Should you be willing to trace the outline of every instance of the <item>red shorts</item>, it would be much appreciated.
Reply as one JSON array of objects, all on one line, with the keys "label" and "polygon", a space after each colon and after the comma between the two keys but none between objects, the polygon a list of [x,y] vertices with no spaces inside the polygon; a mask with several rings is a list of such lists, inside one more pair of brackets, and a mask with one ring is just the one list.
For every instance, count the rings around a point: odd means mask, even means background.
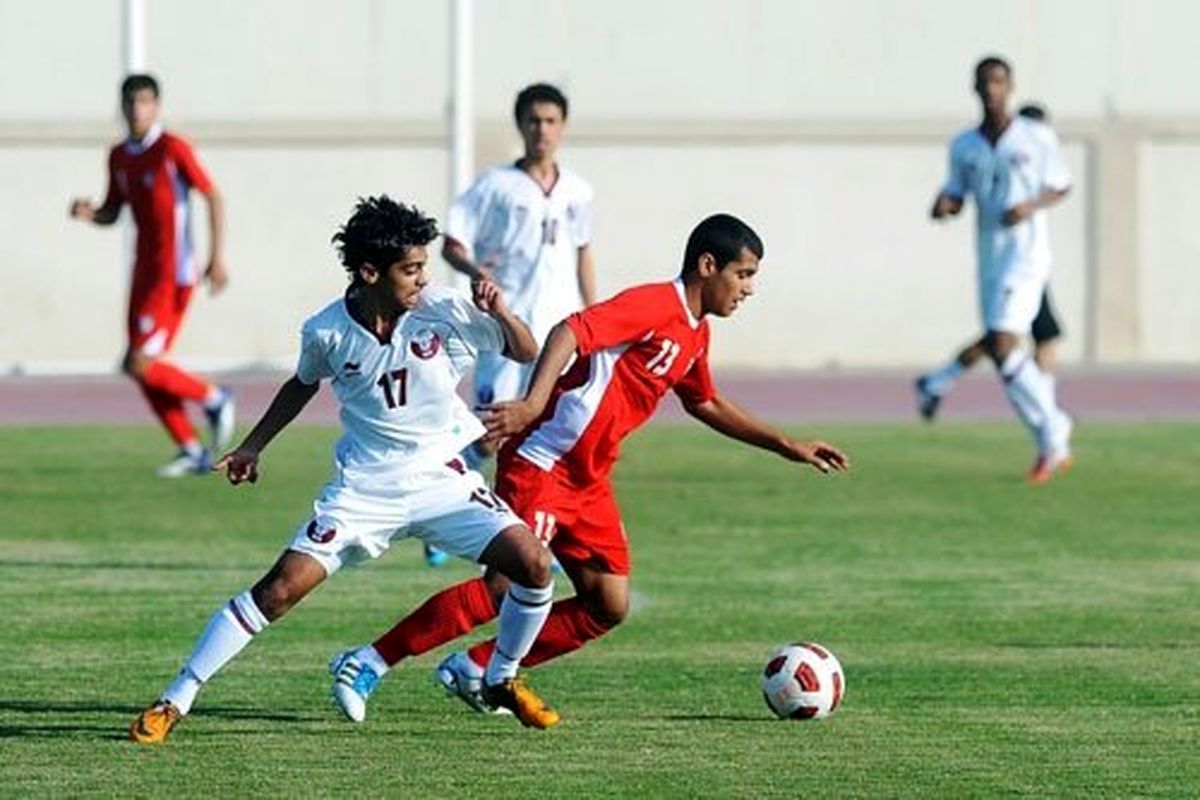
[{"label": "red shorts", "polygon": [[574,486],[554,472],[546,472],[512,452],[502,450],[498,463],[495,491],[529,526],[540,539],[548,543],[555,556],[565,564],[575,563],[588,565],[608,573],[622,576],[630,574],[630,553],[624,528],[610,483],[606,479],[583,487]]},{"label": "red shorts", "polygon": [[193,287],[176,285],[172,282],[160,282],[143,290],[135,284],[130,300],[128,318],[128,341],[130,350],[152,357],[159,356],[168,350],[177,334],[188,306]]}]

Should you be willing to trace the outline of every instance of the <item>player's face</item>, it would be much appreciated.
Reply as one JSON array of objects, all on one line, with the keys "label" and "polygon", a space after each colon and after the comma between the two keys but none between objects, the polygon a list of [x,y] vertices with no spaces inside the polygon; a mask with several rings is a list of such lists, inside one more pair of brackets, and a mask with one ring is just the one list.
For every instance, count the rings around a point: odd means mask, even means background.
[{"label": "player's face", "polygon": [[542,157],[551,156],[556,152],[564,130],[565,124],[561,108],[556,104],[547,102],[533,102],[523,113],[519,127],[524,143],[526,157]]},{"label": "player's face", "polygon": [[1012,90],[1011,76],[1007,70],[1000,66],[994,65],[983,71],[976,82],[975,90],[980,99],[986,113],[994,115],[1002,114],[1007,110]]},{"label": "player's face", "polygon": [[379,295],[383,305],[396,313],[403,313],[417,306],[422,291],[428,283],[426,268],[427,262],[427,251],[424,246],[408,247],[404,256],[382,271],[364,267],[362,277]]},{"label": "player's face", "polygon": [[702,255],[701,273],[704,278],[702,297],[702,307],[705,313],[711,313],[721,317],[727,317],[733,314],[747,298],[754,294],[754,279],[759,269],[759,259],[750,251],[744,247],[739,258],[718,268],[713,258],[707,254]]},{"label": "player's face", "polygon": [[146,135],[157,119],[159,108],[159,101],[152,89],[140,89],[124,100],[122,106],[123,114],[126,120],[130,134],[136,139],[140,139]]}]

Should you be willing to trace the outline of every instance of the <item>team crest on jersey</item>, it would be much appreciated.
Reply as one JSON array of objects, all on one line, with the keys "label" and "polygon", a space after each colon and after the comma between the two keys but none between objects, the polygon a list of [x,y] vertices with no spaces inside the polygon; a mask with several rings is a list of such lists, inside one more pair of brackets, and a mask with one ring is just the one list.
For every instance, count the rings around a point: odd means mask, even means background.
[{"label": "team crest on jersey", "polygon": [[419,358],[425,360],[431,359],[439,352],[441,345],[440,338],[436,332],[426,329],[422,329],[415,334],[410,343],[410,349],[413,354]]},{"label": "team crest on jersey", "polygon": [[333,527],[323,530],[319,527],[317,519],[313,519],[309,524],[306,531],[307,537],[316,544],[327,544],[333,540],[336,536],[337,530]]}]

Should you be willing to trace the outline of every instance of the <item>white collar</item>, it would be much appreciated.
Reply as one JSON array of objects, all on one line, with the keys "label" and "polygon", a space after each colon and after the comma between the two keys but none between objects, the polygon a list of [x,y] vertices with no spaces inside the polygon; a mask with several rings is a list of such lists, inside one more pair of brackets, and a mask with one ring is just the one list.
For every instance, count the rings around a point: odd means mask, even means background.
[{"label": "white collar", "polygon": [[672,282],[682,306],[687,316],[689,323],[693,329],[697,329],[701,324],[700,320],[695,317],[688,306],[686,294],[683,283],[682,278],[675,278]]},{"label": "white collar", "polygon": [[126,138],[125,149],[132,154],[136,155],[144,152],[154,145],[156,141],[160,138],[163,132],[162,124],[156,122],[141,140],[136,140],[131,137]]}]

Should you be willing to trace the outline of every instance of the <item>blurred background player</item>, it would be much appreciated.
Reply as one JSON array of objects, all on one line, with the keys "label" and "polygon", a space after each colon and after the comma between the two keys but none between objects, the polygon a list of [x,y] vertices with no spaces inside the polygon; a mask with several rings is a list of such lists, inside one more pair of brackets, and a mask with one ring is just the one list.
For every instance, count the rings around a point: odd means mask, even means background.
[{"label": "blurred background player", "polygon": [[[385,196],[360,200],[353,215],[334,237],[352,282],[344,295],[304,322],[296,374],[282,386],[263,417],[239,447],[218,462],[232,484],[257,481],[260,453],[316,394],[323,379],[330,379],[340,405],[343,435],[336,447],[337,471],[314,504],[314,512],[270,570],[252,588],[232,598],[213,615],[175,681],[130,726],[131,739],[146,744],[163,742],[181,717],[189,711],[201,687],[255,637],[345,564],[382,555],[395,537],[410,535],[435,541],[449,551],[477,561],[512,579],[500,610],[501,646],[488,666],[486,691],[491,701],[512,711],[526,726],[547,727],[558,719],[516,675],[517,667],[547,617],[553,592],[549,555],[527,527],[487,487],[481,475],[466,468],[457,453],[485,430],[455,392],[478,351],[496,352],[531,362],[538,350],[528,328],[506,308],[501,292],[488,280],[473,283],[473,299],[454,289],[426,289],[427,244],[438,235],[435,221]],[[358,686],[369,676],[345,665],[334,665],[339,680]]]},{"label": "blurred background player", "polygon": [[[128,309],[128,344],[121,368],[138,383],[149,404],[179,449],[177,457],[157,470],[158,476],[171,477],[209,473],[211,462],[208,449],[202,446],[183,407],[184,400],[201,404],[210,424],[213,449],[223,448],[232,437],[235,419],[232,393],[186,371],[165,358],[179,330],[195,285],[201,277],[208,282],[212,295],[218,294],[229,281],[223,255],[223,205],[220,193],[186,141],[164,130],[159,122],[160,98],[158,82],[148,74],[131,74],[121,85],[121,106],[128,130],[127,139],[111,148],[108,161],[108,190],[100,207],[88,199],[74,199],[70,216],[102,226],[114,224],[124,203],[131,205],[137,233]],[[210,229],[210,259],[202,274],[198,271],[192,244],[189,193],[194,187],[207,200]]]},{"label": "blurred background player", "polygon": [[[946,364],[934,371],[921,376],[916,381],[919,412],[924,419],[931,421],[935,418],[942,400],[951,390],[959,377],[987,355],[985,338],[981,337],[964,348]],[[1063,334],[1050,298],[1049,285],[1044,290],[1037,314],[1033,321],[1030,332],[1034,347],[1034,359],[1048,381],[1054,386],[1055,342]],[[1048,124],[1049,118],[1046,109],[1039,104],[1029,103],[1018,108],[1018,116]]]},{"label": "blurred background player", "polygon": [[[556,602],[544,628],[523,664],[530,667],[573,651],[611,630],[625,618],[629,605],[630,548],[610,479],[622,440],[648,420],[668,389],[675,392],[689,414],[720,433],[825,473],[849,468],[844,454],[822,441],[797,442],[758,420],[716,391],[708,368],[709,316],[730,317],[752,293],[764,246],[750,226],[728,214],[716,214],[700,222],[689,236],[679,277],[672,281],[638,286],[569,316],[553,328],[544,346],[525,399],[490,405],[483,414],[489,441],[506,440],[497,463],[496,493],[549,545],[573,583],[576,595]],[[370,691],[393,664],[454,639],[493,619],[504,590],[504,578],[491,572],[439,592],[373,643],[335,657],[374,674],[367,691],[335,682],[333,695],[348,718],[363,721]],[[444,659],[435,673],[443,686],[479,711],[492,710],[480,690],[485,666],[497,651],[497,640],[492,639]]]},{"label": "blurred background player", "polygon": [[[569,314],[596,301],[595,267],[590,246],[593,190],[580,176],[557,162],[557,152],[564,133],[569,110],[567,97],[553,85],[537,83],[520,90],[514,104],[514,118],[525,148],[521,159],[488,170],[452,204],[447,218],[442,254],[452,267],[471,278],[486,277],[496,280],[514,312],[529,325],[540,347],[551,327]],[[519,398],[525,390],[533,367],[483,353],[476,364],[473,396],[477,405]],[[479,468],[496,451],[493,444],[478,442],[464,454],[473,468]],[[426,548],[426,559],[432,566],[445,562],[445,555]]]},{"label": "blurred background player", "polygon": [[1029,475],[1031,481],[1040,484],[1071,463],[1070,439],[1073,422],[1057,405],[1054,385],[1022,347],[1022,338],[1029,332],[1045,290],[1051,260],[1045,209],[1057,204],[1068,193],[1071,183],[1055,134],[1047,125],[1011,113],[1009,107],[1013,84],[1011,66],[1002,58],[988,57],[976,64],[974,89],[982,105],[982,123],[957,135],[950,145],[949,176],[930,213],[937,220],[958,215],[968,194],[975,199],[979,304],[984,328],[984,347],[997,368],[1010,404],[1036,440],[1037,456]]}]

